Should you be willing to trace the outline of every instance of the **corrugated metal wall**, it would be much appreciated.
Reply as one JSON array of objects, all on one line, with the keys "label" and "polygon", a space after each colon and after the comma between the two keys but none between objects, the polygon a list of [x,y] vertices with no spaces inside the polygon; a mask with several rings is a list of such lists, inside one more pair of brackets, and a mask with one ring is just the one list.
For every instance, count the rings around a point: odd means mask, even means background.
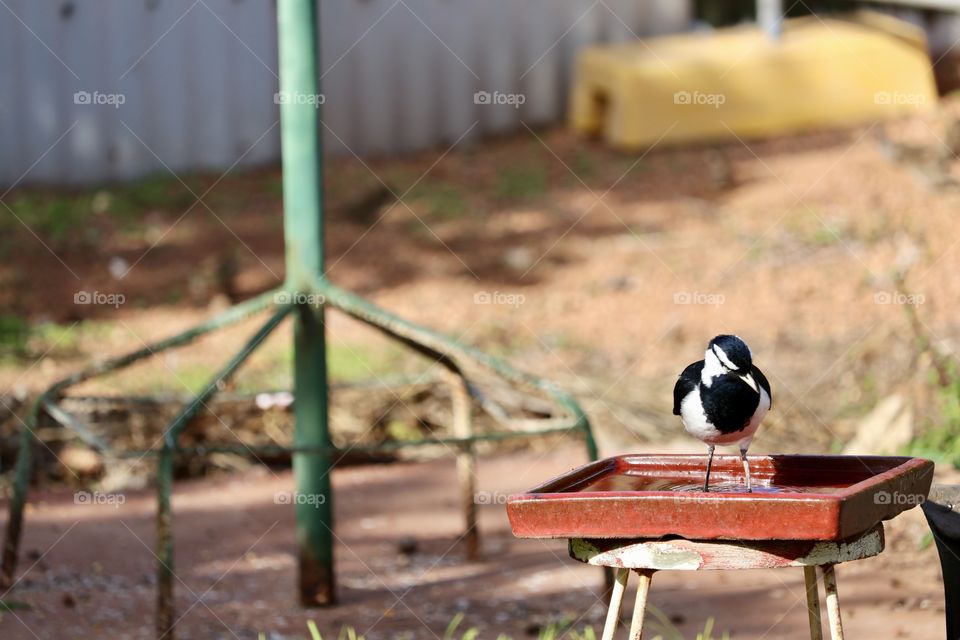
[{"label": "corrugated metal wall", "polygon": [[[124,179],[167,167],[172,170],[217,169],[273,162],[278,156],[275,1],[263,0],[3,0],[0,15],[0,183],[77,183]],[[573,50],[587,42],[620,40],[683,29],[689,22],[689,0],[325,0],[321,5],[324,105],[328,150],[366,155],[407,151],[519,128],[521,119],[531,125],[554,121],[562,114]],[[522,106],[475,104],[477,91],[522,95]]]}]

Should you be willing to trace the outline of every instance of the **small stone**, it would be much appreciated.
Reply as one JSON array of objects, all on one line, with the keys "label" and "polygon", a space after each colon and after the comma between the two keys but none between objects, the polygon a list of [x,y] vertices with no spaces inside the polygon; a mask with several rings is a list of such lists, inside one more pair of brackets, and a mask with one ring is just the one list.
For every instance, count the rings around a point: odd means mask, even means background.
[{"label": "small stone", "polygon": [[113,256],[108,263],[108,270],[111,276],[116,280],[122,280],[128,272],[130,268],[128,261],[123,258],[118,256]]},{"label": "small stone", "polygon": [[629,291],[636,288],[636,281],[632,276],[626,275],[623,275],[610,279],[607,283],[608,288],[613,291]]},{"label": "small stone", "polygon": [[419,545],[417,540],[411,536],[404,536],[397,542],[397,551],[404,556],[410,556],[415,554],[418,550]]},{"label": "small stone", "polygon": [[502,259],[505,266],[517,272],[524,272],[531,268],[535,263],[536,259],[533,252],[528,247],[514,247],[505,252]]}]

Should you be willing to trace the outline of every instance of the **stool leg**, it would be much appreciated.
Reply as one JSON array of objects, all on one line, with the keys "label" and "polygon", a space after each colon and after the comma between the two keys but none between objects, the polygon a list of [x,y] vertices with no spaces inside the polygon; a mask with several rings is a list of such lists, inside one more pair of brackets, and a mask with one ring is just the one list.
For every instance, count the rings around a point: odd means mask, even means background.
[{"label": "stool leg", "polygon": [[834,565],[824,565],[821,567],[825,589],[827,609],[831,635],[832,640],[843,640],[843,633],[840,609]]},{"label": "stool leg", "polygon": [[624,594],[630,571],[629,569],[620,568],[616,570],[615,582],[613,586],[605,624],[602,636],[602,640],[613,640],[616,628],[618,624]]},{"label": "stool leg", "polygon": [[[463,539],[467,558],[472,561],[480,558],[480,535],[478,525],[476,491],[476,456],[474,446],[468,443],[458,450],[456,457],[457,473],[461,496],[461,505],[464,521],[464,530]],[[466,380],[456,375],[450,375],[450,389],[452,401],[453,423],[453,432],[457,437],[468,438],[473,435],[472,409],[470,391]]]},{"label": "stool leg", "polygon": [[804,566],[804,572],[808,615],[811,640],[823,640],[820,608],[819,599],[819,591],[815,566]]},{"label": "stool leg", "polygon": [[641,640],[647,599],[653,574],[653,570],[636,570],[639,577],[639,582],[631,625],[630,634],[630,640]]}]

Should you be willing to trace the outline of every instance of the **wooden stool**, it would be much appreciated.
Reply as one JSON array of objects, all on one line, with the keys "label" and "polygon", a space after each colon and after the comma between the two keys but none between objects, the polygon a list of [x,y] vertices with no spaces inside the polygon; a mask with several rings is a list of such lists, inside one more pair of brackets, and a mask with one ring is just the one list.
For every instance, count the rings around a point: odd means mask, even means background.
[{"label": "wooden stool", "polygon": [[820,569],[824,584],[831,639],[844,640],[834,565],[874,556],[884,550],[883,524],[879,524],[869,531],[846,541],[698,541],[682,539],[660,540],[569,539],[569,553],[574,559],[593,565],[617,569],[603,633],[602,640],[612,640],[618,623],[623,598],[630,572],[635,571],[640,578],[630,631],[630,640],[641,640],[647,598],[654,572],[665,570],[719,570],[804,567],[807,604],[811,640],[823,640],[816,569]]}]

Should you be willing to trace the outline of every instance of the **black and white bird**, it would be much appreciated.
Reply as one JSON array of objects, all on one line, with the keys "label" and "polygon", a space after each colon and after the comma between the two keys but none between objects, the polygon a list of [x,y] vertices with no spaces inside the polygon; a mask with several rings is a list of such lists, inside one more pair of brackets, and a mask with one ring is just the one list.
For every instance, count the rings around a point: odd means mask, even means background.
[{"label": "black and white bird", "polygon": [[769,383],[760,369],[753,365],[751,352],[745,341],[734,335],[719,335],[710,340],[704,359],[690,364],[680,375],[675,385],[673,414],[680,416],[686,431],[709,446],[704,492],[709,491],[709,480],[715,446],[738,444],[744,468],[747,492],[752,492],[749,464],[746,455],[749,446],[762,420],[772,405],[772,396]]}]

